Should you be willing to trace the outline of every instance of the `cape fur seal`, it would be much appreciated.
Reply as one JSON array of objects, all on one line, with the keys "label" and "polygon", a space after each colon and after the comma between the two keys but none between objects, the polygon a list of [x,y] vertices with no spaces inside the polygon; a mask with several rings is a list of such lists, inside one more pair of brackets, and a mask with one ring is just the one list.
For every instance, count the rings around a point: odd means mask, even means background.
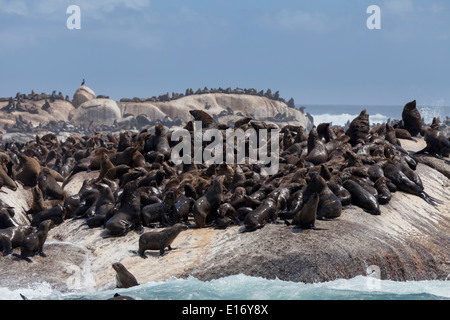
[{"label": "cape fur seal", "polygon": [[141,213],[140,196],[138,192],[136,192],[137,188],[137,180],[129,182],[124,186],[123,192],[121,196],[120,208],[115,212],[113,216],[106,221],[105,227],[108,232],[113,236],[122,236],[129,232],[129,231],[133,229],[137,229],[142,227],[141,218]]},{"label": "cape fur seal", "polygon": [[0,250],[2,250],[4,257],[12,253],[13,249],[20,246],[24,238],[37,230],[33,227],[29,226],[15,226],[7,228],[3,229],[0,229]]},{"label": "cape fur seal", "polygon": [[402,114],[403,126],[413,137],[417,135],[418,133],[422,133],[422,119],[420,113],[417,108],[416,105],[416,100],[414,100],[406,104],[403,110]]},{"label": "cape fur seal", "polygon": [[91,228],[94,228],[103,226],[105,222],[105,218],[110,210],[115,207],[115,199],[112,191],[110,187],[103,183],[96,183],[95,186],[97,190],[98,190],[100,194],[95,204],[95,211],[94,215],[86,220],[87,225]]},{"label": "cape fur seal", "polygon": [[[437,125],[424,128],[424,137],[427,146],[415,154],[429,153],[431,155],[435,156],[440,159],[444,157],[450,157],[450,143],[449,138],[445,136],[444,132],[439,129],[439,125]],[[437,123],[438,122],[436,118],[434,118],[433,123]]]},{"label": "cape fur seal", "polygon": [[370,128],[369,115],[368,115],[366,110],[364,109],[360,114],[359,116],[352,120],[348,129],[345,133],[346,135],[350,137],[350,138],[349,142],[354,146],[357,144],[358,140],[366,141],[367,138],[370,132]]},{"label": "cape fur seal", "polygon": [[215,177],[212,183],[210,190],[203,196],[198,199],[195,203],[193,209],[193,213],[195,221],[198,227],[201,228],[205,227],[207,222],[207,218],[215,219],[215,214],[219,208],[222,200],[222,185],[223,177]]},{"label": "cape fur seal", "polygon": [[122,263],[118,262],[112,264],[113,269],[116,271],[116,288],[129,288],[134,286],[138,286],[139,284],[136,279],[125,267]]},{"label": "cape fur seal", "polygon": [[168,250],[172,250],[171,245],[177,236],[183,231],[189,229],[186,225],[179,223],[171,227],[164,228],[162,231],[153,231],[147,232],[141,235],[139,239],[139,245],[138,254],[143,258],[147,258],[145,254],[145,250],[160,250],[160,256],[164,255],[166,247]]},{"label": "cape fur seal", "polygon": [[40,172],[40,166],[39,162],[35,159],[27,156],[23,154],[18,154],[18,158],[19,158],[22,164],[22,169],[17,173],[16,178],[18,180],[25,186],[29,187],[33,187],[37,184],[38,180],[38,176]]},{"label": "cape fur seal", "polygon": [[53,223],[51,220],[45,220],[39,224],[37,231],[25,237],[22,242],[20,248],[22,253],[18,257],[27,261],[28,262],[33,262],[28,258],[38,253],[41,256],[46,257],[46,255],[43,251],[43,247],[46,240],[48,232]]},{"label": "cape fur seal", "polygon": [[266,198],[259,207],[252,211],[247,214],[244,219],[245,232],[254,231],[264,226],[266,222],[273,218],[276,214],[278,209],[276,201],[272,198]]},{"label": "cape fur seal", "polygon": [[144,226],[149,226],[153,223],[159,222],[162,226],[170,226],[174,224],[173,221],[179,219],[178,210],[175,205],[176,195],[174,191],[168,191],[165,196],[163,201],[158,203],[150,204],[142,208],[141,218],[143,222]]},{"label": "cape fur seal", "polygon": [[294,217],[291,223],[303,229],[315,229],[315,224],[317,211],[319,200],[319,193],[314,193],[309,200],[303,207]]}]

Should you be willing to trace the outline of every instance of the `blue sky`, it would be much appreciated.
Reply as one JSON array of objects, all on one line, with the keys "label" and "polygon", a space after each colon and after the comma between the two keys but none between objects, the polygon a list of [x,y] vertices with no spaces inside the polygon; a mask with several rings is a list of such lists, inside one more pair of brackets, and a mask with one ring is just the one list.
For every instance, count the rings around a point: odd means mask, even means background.
[{"label": "blue sky", "polygon": [[[186,88],[234,87],[279,90],[282,97],[294,97],[296,103],[331,104],[402,105],[406,102],[415,99],[424,104],[450,104],[450,2],[445,0],[341,0],[290,1],[244,0],[217,1],[213,0],[172,1],[142,0],[68,0],[0,0],[0,96],[8,97],[20,92],[51,92],[55,90],[71,97],[83,79],[98,94],[105,94],[114,99],[125,97],[149,97],[167,92],[184,92]],[[374,4],[381,8],[381,30],[370,30],[366,28],[367,7]],[[67,30],[67,6],[77,4],[81,10],[81,30]]]}]

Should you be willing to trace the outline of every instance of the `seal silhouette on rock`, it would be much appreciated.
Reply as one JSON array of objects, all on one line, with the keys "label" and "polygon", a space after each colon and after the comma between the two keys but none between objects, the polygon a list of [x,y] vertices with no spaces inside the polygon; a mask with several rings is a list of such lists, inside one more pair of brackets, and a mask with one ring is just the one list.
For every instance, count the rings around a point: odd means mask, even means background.
[{"label": "seal silhouette on rock", "polygon": [[160,250],[160,256],[164,255],[166,247],[168,250],[172,250],[171,245],[177,236],[183,231],[189,229],[185,224],[178,223],[173,226],[165,228],[161,231],[153,231],[147,232],[141,235],[139,239],[139,245],[138,254],[143,258],[147,258],[145,254],[145,250]]},{"label": "seal silhouette on rock", "polygon": [[139,284],[133,274],[128,271],[122,263],[118,262],[112,264],[113,269],[116,271],[116,288],[129,288],[134,286],[138,286]]}]

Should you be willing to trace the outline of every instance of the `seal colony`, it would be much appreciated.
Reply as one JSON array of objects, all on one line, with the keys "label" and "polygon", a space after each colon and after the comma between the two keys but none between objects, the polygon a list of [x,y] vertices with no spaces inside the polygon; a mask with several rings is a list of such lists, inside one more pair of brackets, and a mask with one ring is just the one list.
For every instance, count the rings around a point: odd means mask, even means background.
[{"label": "seal colony", "polygon": [[[121,237],[133,230],[143,235],[136,247],[138,254],[145,258],[145,250],[158,250],[161,256],[177,236],[187,228],[213,228],[224,229],[233,224],[240,225],[240,232],[253,232],[270,223],[315,230],[315,220],[338,220],[348,205],[354,205],[373,215],[383,214],[383,206],[389,202],[395,192],[405,192],[421,198],[433,207],[442,202],[428,195],[415,171],[418,162],[414,155],[405,151],[397,140],[397,131],[386,124],[370,128],[369,116],[364,109],[345,132],[341,127],[332,127],[328,124],[319,124],[307,132],[304,127],[288,126],[279,129],[279,172],[268,177],[261,174],[262,164],[185,164],[175,165],[170,158],[170,152],[178,142],[171,139],[172,131],[160,124],[139,132],[123,131],[117,136],[106,133],[87,135],[72,134],[64,141],[59,141],[55,134],[48,134],[26,143],[10,142],[2,146],[2,169],[13,182],[33,190],[34,200],[27,212],[31,226],[40,227],[30,253],[24,253],[23,257],[43,253],[42,246],[49,229],[70,219],[83,219],[88,228],[104,228],[104,237]],[[448,137],[441,138],[437,118],[432,128],[423,127],[421,131],[427,134],[427,148],[422,151],[448,157]],[[96,177],[85,180],[79,191],[73,194],[62,192],[57,186],[64,187],[80,171],[98,172]],[[271,129],[267,123],[243,117],[235,123],[234,129]],[[230,126],[215,121],[205,110],[192,113],[194,119],[208,119],[204,123],[223,132]],[[13,247],[20,247],[15,238],[24,238],[26,234],[15,236],[10,231],[5,233],[2,250],[8,255]],[[162,229],[161,232],[144,233],[144,227]],[[193,134],[193,125],[190,121],[183,127]],[[5,218],[5,228],[18,227],[8,224],[9,219]],[[16,240],[9,246],[8,238]],[[8,183],[1,188],[12,188]]]}]

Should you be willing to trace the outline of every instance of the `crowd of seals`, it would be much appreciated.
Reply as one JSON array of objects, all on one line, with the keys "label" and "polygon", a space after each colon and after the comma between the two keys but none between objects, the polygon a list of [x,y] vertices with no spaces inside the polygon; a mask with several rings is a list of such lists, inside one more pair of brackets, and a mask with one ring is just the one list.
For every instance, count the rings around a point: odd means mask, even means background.
[{"label": "crowd of seals", "polygon": [[[73,134],[64,141],[59,141],[55,134],[48,134],[26,143],[11,142],[1,146],[0,157],[3,187],[14,189],[19,184],[33,191],[33,200],[27,213],[31,226],[20,226],[12,220],[9,208],[3,204],[0,213],[0,244],[4,256],[10,254],[14,248],[21,248],[20,258],[27,260],[34,254],[44,255],[43,246],[50,228],[69,219],[83,219],[88,228],[103,228],[108,236],[121,237],[133,230],[141,234],[137,254],[146,259],[145,250],[158,250],[162,256],[180,233],[188,228],[226,228],[232,224],[240,225],[240,232],[252,232],[262,228],[268,223],[286,224],[305,229],[315,229],[316,219],[331,220],[341,217],[347,205],[354,205],[373,215],[383,214],[382,206],[388,204],[396,191],[408,192],[435,206],[441,202],[427,194],[415,170],[418,162],[414,155],[403,149],[398,139],[406,134],[401,130],[407,130],[411,138],[420,133],[424,133],[427,146],[423,151],[441,157],[448,157],[450,152],[449,139],[439,130],[439,120],[435,119],[431,128],[423,125],[420,129],[405,120],[403,128],[394,128],[388,124],[371,127],[368,113],[364,110],[351,123],[347,130],[320,123],[308,132],[302,127],[288,126],[279,129],[279,170],[275,175],[262,175],[263,164],[174,164],[170,157],[171,151],[178,142],[171,139],[172,131],[158,123],[151,131],[146,129],[139,132],[123,131],[117,136],[106,134],[83,135]],[[79,191],[69,195],[63,188],[81,171],[99,172],[97,177],[86,179]],[[191,112],[194,120],[204,120],[205,127],[221,130],[225,139],[225,131],[230,126],[216,122],[205,110]],[[266,123],[242,117],[235,124],[234,129],[271,129]],[[406,120],[409,114],[418,111],[407,104],[403,113]],[[114,266],[119,275],[127,274],[119,263]],[[194,135],[194,129],[191,121],[183,127]],[[162,231],[149,231],[144,228],[161,228]]]}]

